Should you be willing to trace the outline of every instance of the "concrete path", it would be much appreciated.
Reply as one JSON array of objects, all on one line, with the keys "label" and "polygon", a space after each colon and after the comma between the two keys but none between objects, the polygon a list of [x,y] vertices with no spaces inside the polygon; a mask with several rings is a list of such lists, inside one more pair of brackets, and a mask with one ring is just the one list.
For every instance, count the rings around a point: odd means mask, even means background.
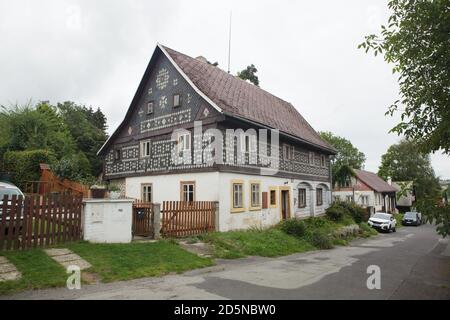
[{"label": "concrete path", "polygon": [[71,250],[64,248],[60,249],[48,249],[44,250],[46,253],[48,255],[54,260],[66,268],[69,266],[74,265],[79,266],[80,270],[84,270],[90,268],[91,264],[85,260],[83,259],[78,255],[74,253]]},{"label": "concrete path", "polygon": [[0,282],[5,281],[13,280],[17,280],[21,278],[21,274],[17,269],[6,257],[2,256],[0,256]]},{"label": "concrete path", "polygon": [[[374,238],[354,241],[350,246],[323,251],[317,251],[276,258],[263,258],[257,257],[235,260],[220,260],[216,266],[210,268],[191,271],[180,275],[170,275],[159,278],[147,278],[115,283],[83,286],[81,290],[69,290],[64,288],[25,292],[2,298],[11,299],[450,299],[450,252],[448,240],[440,240],[433,227],[425,225],[420,227],[402,227],[396,233],[382,234]],[[381,271],[381,289],[369,290],[366,285],[368,276],[367,269],[369,265],[378,265]]]}]

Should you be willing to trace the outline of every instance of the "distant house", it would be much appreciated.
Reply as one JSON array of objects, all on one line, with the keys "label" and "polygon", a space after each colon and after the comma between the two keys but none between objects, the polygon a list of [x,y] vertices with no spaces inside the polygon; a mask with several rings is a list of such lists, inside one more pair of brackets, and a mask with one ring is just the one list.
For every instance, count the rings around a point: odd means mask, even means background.
[{"label": "distant house", "polygon": [[351,178],[342,186],[336,186],[333,192],[333,200],[339,200],[343,201],[354,202],[366,208],[368,208],[371,213],[380,212],[385,212],[392,213],[396,211],[396,196],[397,188],[391,185],[374,173],[362,170],[354,169],[355,176]]},{"label": "distant house", "polygon": [[403,189],[404,191],[397,200],[397,209],[399,209],[399,211],[404,212],[411,211],[413,206],[414,206],[415,201],[414,186],[413,181],[400,181],[394,182],[393,180],[392,184],[400,193]]},{"label": "distant house", "polygon": [[[124,120],[98,153],[104,158],[104,178],[119,187],[124,196],[157,203],[164,201],[219,201],[219,231],[247,228],[251,226],[269,226],[287,218],[323,214],[331,201],[331,174],[330,157],[336,152],[306,121],[293,105],[208,63],[204,58],[193,58],[161,45],[157,45],[129,108],[116,111],[124,113]],[[212,142],[219,141],[208,132],[220,133],[225,137],[222,150],[215,150],[214,155],[219,161],[210,161],[212,154]],[[279,130],[279,143],[268,142],[260,135],[264,129],[271,133],[273,129]],[[275,163],[279,166],[273,175],[264,175],[261,170],[268,163]],[[246,134],[229,138],[228,131],[244,130]],[[196,131],[196,123],[202,123],[203,130]],[[180,155],[191,161],[178,161]],[[252,129],[256,134],[247,134]]]}]

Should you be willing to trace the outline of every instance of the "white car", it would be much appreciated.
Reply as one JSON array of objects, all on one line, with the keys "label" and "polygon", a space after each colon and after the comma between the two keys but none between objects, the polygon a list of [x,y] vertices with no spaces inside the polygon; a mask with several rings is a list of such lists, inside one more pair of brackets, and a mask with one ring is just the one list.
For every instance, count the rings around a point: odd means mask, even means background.
[{"label": "white car", "polygon": [[[10,183],[0,181],[0,222],[2,218],[3,220],[3,200],[5,195],[7,196],[8,200],[8,204],[11,204],[11,199],[14,195],[18,197],[20,196],[24,197],[24,195],[20,189],[14,185]],[[5,220],[8,221],[10,220],[9,213],[10,212],[6,212],[5,215]],[[23,211],[22,214],[23,216]]]},{"label": "white car", "polygon": [[368,221],[368,225],[371,227],[376,229],[380,231],[385,231],[389,232],[391,231],[396,232],[396,220],[392,214],[379,212],[373,215]]}]

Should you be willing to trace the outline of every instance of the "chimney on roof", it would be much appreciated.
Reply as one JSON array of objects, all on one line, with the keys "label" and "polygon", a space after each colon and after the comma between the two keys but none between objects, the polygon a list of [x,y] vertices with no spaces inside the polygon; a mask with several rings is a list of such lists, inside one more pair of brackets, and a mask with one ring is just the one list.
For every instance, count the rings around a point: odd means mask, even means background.
[{"label": "chimney on roof", "polygon": [[388,176],[387,183],[392,186],[392,179],[393,178],[389,177]]},{"label": "chimney on roof", "polygon": [[197,56],[199,57],[196,57],[196,59],[202,62],[207,63],[208,61],[205,57],[201,56]]}]

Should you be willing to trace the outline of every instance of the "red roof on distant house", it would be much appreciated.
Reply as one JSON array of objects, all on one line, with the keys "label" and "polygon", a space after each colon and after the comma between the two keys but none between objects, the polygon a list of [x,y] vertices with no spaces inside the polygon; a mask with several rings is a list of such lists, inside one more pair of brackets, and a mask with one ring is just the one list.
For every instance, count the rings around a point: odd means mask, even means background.
[{"label": "red roof on distant house", "polygon": [[354,170],[356,177],[367,185],[374,190],[378,192],[398,192],[397,188],[396,188],[389,184],[381,178],[376,174],[371,172],[357,169],[354,169]]}]

